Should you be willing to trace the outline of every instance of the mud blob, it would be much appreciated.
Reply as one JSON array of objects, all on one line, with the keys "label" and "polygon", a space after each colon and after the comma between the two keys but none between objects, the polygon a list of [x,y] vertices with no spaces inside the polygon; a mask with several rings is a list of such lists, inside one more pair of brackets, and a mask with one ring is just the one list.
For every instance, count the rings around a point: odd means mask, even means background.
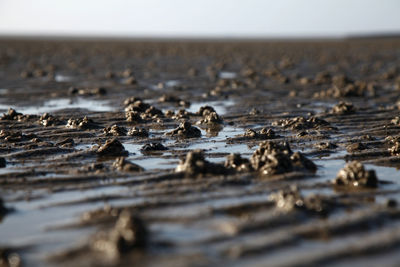
[{"label": "mud blob", "polygon": [[44,113],[39,119],[39,123],[44,126],[46,127],[49,126],[53,126],[58,125],[62,123],[59,119],[53,116],[48,113]]},{"label": "mud blob", "polygon": [[99,147],[97,151],[97,155],[102,156],[126,156],[129,154],[128,151],[126,151],[124,147],[118,140],[114,138],[115,139],[107,140],[105,144]]},{"label": "mud blob", "polygon": [[338,146],[336,144],[329,142],[321,142],[317,144],[316,143],[315,147],[320,150],[325,150],[336,149]]},{"label": "mud blob", "polygon": [[158,102],[163,103],[172,103],[176,105],[186,107],[190,107],[191,103],[188,101],[183,100],[176,96],[172,95],[168,95],[164,94],[158,100]]},{"label": "mud blob", "polygon": [[107,94],[107,90],[106,89],[102,87],[96,88],[91,88],[79,89],[74,87],[70,87],[68,91],[69,94],[71,95],[90,96],[102,96]]},{"label": "mud blob", "polygon": [[94,123],[94,121],[85,116],[84,118],[80,119],[74,119],[70,118],[67,123],[66,127],[69,128],[86,130],[87,129],[94,129],[98,128],[98,125]]},{"label": "mud blob", "polygon": [[351,144],[346,147],[346,150],[350,153],[356,152],[359,151],[366,150],[368,148],[367,145],[364,144],[360,142],[356,142],[358,143]]},{"label": "mud blob", "polygon": [[169,149],[160,143],[148,143],[150,144],[146,144],[140,149],[142,152],[146,152],[163,151],[167,150]]},{"label": "mud blob", "polygon": [[91,243],[91,248],[94,250],[99,251],[104,253],[108,256],[112,258],[118,258],[123,254],[128,253],[136,249],[142,250],[146,247],[148,238],[148,231],[145,225],[142,220],[138,217],[133,215],[128,211],[122,211],[113,229],[108,232],[100,232],[95,235]]},{"label": "mud blob", "polygon": [[3,267],[19,267],[22,265],[22,261],[19,255],[11,250],[6,248],[0,248],[0,266]]},{"label": "mud blob", "polygon": [[292,130],[296,130],[298,131],[310,129],[334,129],[334,128],[330,126],[329,122],[326,121],[322,119],[315,117],[306,118],[304,117],[296,117],[294,118],[286,119],[273,122],[272,125],[275,126],[281,126],[285,128],[288,128]]},{"label": "mud blob", "polygon": [[400,153],[400,143],[399,141],[395,141],[393,145],[392,146],[388,148],[388,151],[393,155],[399,155]]},{"label": "mud blob", "polygon": [[148,137],[149,135],[148,131],[144,128],[132,127],[134,128],[132,128],[128,131],[128,135],[130,136],[139,137]]},{"label": "mud blob", "polygon": [[357,187],[376,188],[378,185],[378,179],[374,170],[365,171],[363,164],[357,161],[353,161],[345,165],[345,167],[338,172],[337,177],[333,181],[334,184],[338,186],[349,187]]},{"label": "mud blob", "polygon": [[269,199],[275,202],[277,208],[285,212],[291,212],[295,210],[301,211],[313,215],[325,216],[333,210],[334,206],[332,202],[318,195],[312,195],[305,197],[303,197],[297,187],[293,186],[288,189],[281,190],[277,192],[270,195]]},{"label": "mud blob", "polygon": [[180,123],[179,127],[171,131],[166,133],[167,136],[179,137],[186,138],[192,138],[201,137],[201,131],[197,128],[191,125],[188,121],[185,121]]},{"label": "mud blob", "polygon": [[140,122],[138,118],[137,119],[138,114],[142,120],[151,119],[155,119],[163,117],[164,115],[162,111],[146,103],[139,98],[134,97],[130,97],[132,98],[129,98],[124,101],[125,107],[126,117],[128,121],[135,122]]},{"label": "mud blob", "polygon": [[[102,163],[91,163],[84,166],[83,166],[77,170],[77,173],[99,173],[103,172],[108,171],[108,168]],[[75,170],[71,171],[74,172],[75,172]]]},{"label": "mud blob", "polygon": [[264,128],[257,132],[256,130],[252,129],[247,129],[243,135],[243,137],[249,138],[260,139],[273,139],[278,137],[272,129]]},{"label": "mud blob", "polygon": [[229,170],[224,166],[219,164],[215,164],[205,160],[203,150],[193,150],[195,151],[188,152],[184,160],[181,160],[180,164],[176,168],[175,172],[182,172],[189,176],[201,176],[209,174],[219,175],[224,174],[228,174]]},{"label": "mud blob", "polygon": [[117,157],[112,166],[115,169],[119,171],[128,172],[137,172],[144,171],[144,168],[125,159],[125,157]]},{"label": "mud blob", "polygon": [[253,170],[253,169],[249,160],[245,158],[242,158],[240,154],[236,153],[234,154],[232,154],[228,155],[226,160],[224,166],[229,169],[233,169],[240,172],[248,172]]},{"label": "mud blob", "polygon": [[2,139],[8,142],[20,142],[20,141],[32,139],[38,137],[34,134],[23,134],[22,132],[18,131],[13,131],[1,130],[0,133],[0,139]]},{"label": "mud blob", "polygon": [[20,113],[15,110],[11,108],[9,108],[8,112],[3,114],[3,115],[0,119],[1,120],[13,120],[22,121],[27,120],[31,118],[35,117],[37,116],[31,115],[25,115],[21,113]]},{"label": "mud blob", "polygon": [[306,158],[303,154],[299,152],[293,153],[290,148],[288,143],[278,143],[270,141],[265,141],[260,144],[260,146],[253,154],[250,160],[253,168],[258,171],[263,175],[272,175],[285,173],[293,171],[308,171],[315,172],[317,168],[315,164],[310,160]]},{"label": "mud blob", "polygon": [[126,119],[128,122],[139,123],[143,122],[143,121],[139,112],[135,111],[127,111],[125,114]]},{"label": "mud blob", "polygon": [[355,113],[356,110],[352,103],[348,102],[346,102],[340,101],[339,103],[332,108],[331,113],[341,115],[346,115]]},{"label": "mud blob", "polygon": [[222,124],[223,122],[222,118],[215,112],[211,112],[203,116],[203,118],[196,123],[198,124],[213,125]]},{"label": "mud blob", "polygon": [[200,107],[198,111],[197,110],[196,115],[204,117],[205,116],[213,112],[216,112],[214,108],[210,106],[203,106],[201,107]]},{"label": "mud blob", "polygon": [[107,136],[126,136],[127,132],[125,128],[123,127],[118,126],[116,125],[112,125],[114,126],[104,128],[103,131],[103,133]]},{"label": "mud blob", "polygon": [[332,78],[332,87],[328,89],[318,92],[314,94],[314,98],[327,98],[331,97],[335,98],[350,97],[362,97],[367,95],[367,94],[371,95],[375,95],[375,89],[373,85],[362,81],[357,81],[353,82],[352,80],[347,77],[343,75],[339,75]]}]

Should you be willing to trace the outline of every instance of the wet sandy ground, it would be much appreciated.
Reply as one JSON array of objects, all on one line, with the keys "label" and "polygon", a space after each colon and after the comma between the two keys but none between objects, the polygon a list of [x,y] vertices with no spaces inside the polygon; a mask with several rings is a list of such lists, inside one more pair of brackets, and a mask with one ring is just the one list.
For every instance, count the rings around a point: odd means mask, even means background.
[{"label": "wet sandy ground", "polygon": [[0,224],[0,266],[97,266],[101,265],[198,266],[222,265],[241,266],[377,266],[396,266],[400,260],[399,187],[400,145],[399,95],[400,91],[400,41],[396,39],[375,39],[302,42],[109,42],[0,40],[0,112],[5,113],[0,122]]}]

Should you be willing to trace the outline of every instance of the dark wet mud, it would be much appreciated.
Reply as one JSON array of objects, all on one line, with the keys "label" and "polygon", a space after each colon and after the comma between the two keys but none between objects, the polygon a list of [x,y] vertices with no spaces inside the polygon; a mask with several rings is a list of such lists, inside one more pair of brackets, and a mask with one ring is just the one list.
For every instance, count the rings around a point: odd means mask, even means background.
[{"label": "dark wet mud", "polygon": [[0,266],[113,266],[118,265],[183,266],[396,266],[400,261],[400,171],[400,39],[376,39],[303,42],[160,42],[0,41],[0,113],[0,168]]}]

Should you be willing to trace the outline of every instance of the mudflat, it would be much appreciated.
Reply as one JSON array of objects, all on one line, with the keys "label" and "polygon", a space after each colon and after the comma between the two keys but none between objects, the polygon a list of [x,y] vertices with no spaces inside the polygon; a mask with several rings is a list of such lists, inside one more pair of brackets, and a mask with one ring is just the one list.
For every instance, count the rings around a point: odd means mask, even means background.
[{"label": "mudflat", "polygon": [[386,266],[400,263],[400,211],[397,204],[400,197],[400,39],[380,39],[253,41],[158,41],[0,40],[0,126],[0,266],[114,266],[118,265],[163,266],[342,266]]}]

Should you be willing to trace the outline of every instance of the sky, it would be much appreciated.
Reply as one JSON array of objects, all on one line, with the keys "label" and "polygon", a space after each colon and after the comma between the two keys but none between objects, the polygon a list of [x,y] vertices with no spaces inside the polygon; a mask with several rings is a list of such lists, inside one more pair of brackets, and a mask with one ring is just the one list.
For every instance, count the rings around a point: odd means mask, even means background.
[{"label": "sky", "polygon": [[92,0],[0,0],[0,35],[19,35],[80,36],[87,37],[94,36],[117,37],[340,37],[350,35],[389,33],[400,33],[400,0],[240,0]]}]

